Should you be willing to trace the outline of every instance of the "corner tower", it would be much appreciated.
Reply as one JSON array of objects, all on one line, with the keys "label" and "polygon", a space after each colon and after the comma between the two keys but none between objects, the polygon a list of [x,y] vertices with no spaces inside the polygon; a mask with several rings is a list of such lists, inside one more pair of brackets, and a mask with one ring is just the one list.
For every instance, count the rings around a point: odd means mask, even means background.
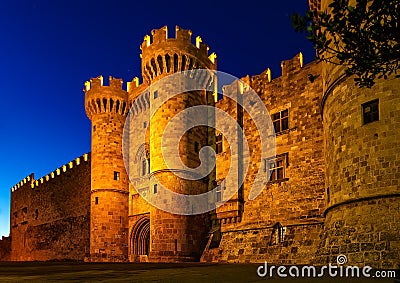
[{"label": "corner tower", "polygon": [[[160,184],[171,191],[181,194],[197,194],[207,192],[214,177],[194,181],[179,178],[174,172],[181,169],[167,167],[163,159],[161,148],[161,139],[175,139],[174,133],[164,133],[165,128],[171,118],[185,109],[198,105],[214,105],[214,95],[205,91],[192,91],[178,94],[172,99],[168,100],[157,109],[158,105],[164,94],[174,90],[174,83],[184,83],[178,81],[168,85],[155,84],[160,79],[173,73],[195,69],[216,69],[215,53],[208,55],[208,46],[201,42],[201,38],[197,36],[195,46],[191,41],[192,31],[176,28],[175,38],[168,38],[167,27],[152,31],[152,37],[146,35],[142,46],[142,73],[144,82],[150,86],[150,112],[155,111],[150,121],[150,193],[156,194],[161,192],[156,188]],[[208,214],[194,215],[179,215],[166,212],[153,206],[150,212],[150,251],[149,260],[159,262],[198,261],[204,248],[209,227],[208,220]],[[214,137],[214,131],[206,127],[196,127],[187,131],[179,141],[179,151],[182,162],[187,166],[193,168],[200,166],[199,149],[204,146],[211,145]],[[176,205],[169,200],[165,200],[172,205]]]},{"label": "corner tower", "polygon": [[126,115],[129,109],[127,102],[128,93],[122,89],[123,80],[110,77],[108,86],[103,86],[103,77],[99,76],[85,83],[85,107],[87,115],[92,123],[92,148],[91,171],[90,238],[90,261],[119,262],[127,261],[128,255],[128,179],[124,165],[122,154],[122,136]]},{"label": "corner tower", "polygon": [[[326,189],[327,207],[325,213],[325,222],[321,242],[317,256],[317,263],[324,264],[335,262],[338,254],[347,255],[348,264],[360,266],[367,265],[376,268],[399,268],[400,224],[400,175],[398,170],[400,162],[400,132],[398,128],[400,121],[400,80],[393,77],[386,80],[381,79],[370,89],[356,87],[352,77],[346,76],[344,67],[328,63],[323,63],[323,94],[322,107],[325,145],[326,177]],[[310,0],[310,8],[329,12],[329,5],[333,0]]]}]

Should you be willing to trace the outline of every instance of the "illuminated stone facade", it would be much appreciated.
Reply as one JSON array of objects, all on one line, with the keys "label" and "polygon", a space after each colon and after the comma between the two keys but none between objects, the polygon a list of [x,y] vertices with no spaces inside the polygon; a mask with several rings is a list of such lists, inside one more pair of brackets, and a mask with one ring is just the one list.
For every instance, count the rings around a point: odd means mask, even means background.
[{"label": "illuminated stone facade", "polygon": [[[11,260],[71,260],[133,262],[145,261],[164,262],[198,261],[207,262],[268,262],[279,264],[323,264],[335,261],[339,253],[347,255],[350,264],[392,268],[398,266],[400,238],[399,218],[400,140],[396,127],[400,122],[399,80],[380,81],[370,90],[356,89],[351,78],[336,76],[329,66],[314,61],[304,66],[301,52],[290,60],[282,61],[282,75],[272,80],[269,69],[259,75],[249,76],[241,79],[255,90],[268,109],[276,129],[276,156],[260,161],[260,137],[251,118],[239,105],[226,97],[215,102],[213,96],[206,92],[187,92],[166,103],[150,118],[150,111],[157,96],[163,93],[165,89],[152,89],[138,99],[139,95],[153,83],[172,73],[199,68],[216,70],[216,57],[198,37],[193,45],[190,31],[176,28],[176,36],[170,39],[165,26],[146,37],[142,45],[142,83],[135,77],[124,91],[122,80],[110,77],[108,86],[104,86],[102,77],[93,78],[85,84],[85,110],[92,123],[92,152],[38,180],[31,175],[12,188],[11,205],[11,252],[7,253]],[[241,167],[231,168],[232,155],[226,140],[213,130],[202,126],[187,132],[180,141],[181,157],[190,168],[199,165],[197,147],[209,145],[217,149],[217,166],[208,179],[195,181],[179,180],[163,162],[160,150],[161,136],[174,133],[162,133],[169,119],[181,111],[196,105],[210,105],[229,113],[243,128],[250,150],[250,156],[237,158],[249,158],[250,164],[244,183],[233,197],[214,211],[194,216],[178,215],[165,212],[147,203],[140,194],[157,194],[154,176],[168,188],[179,193],[203,193],[220,184],[217,200],[224,200],[225,187],[238,185],[224,181],[229,169],[240,172]],[[123,127],[129,110],[133,116],[130,154],[132,158],[129,183],[122,154]],[[266,170],[262,193],[255,200],[249,200],[249,193],[260,165]],[[148,127],[145,142],[134,139],[133,131]],[[379,101],[379,118],[374,122],[376,107],[370,101]]]}]

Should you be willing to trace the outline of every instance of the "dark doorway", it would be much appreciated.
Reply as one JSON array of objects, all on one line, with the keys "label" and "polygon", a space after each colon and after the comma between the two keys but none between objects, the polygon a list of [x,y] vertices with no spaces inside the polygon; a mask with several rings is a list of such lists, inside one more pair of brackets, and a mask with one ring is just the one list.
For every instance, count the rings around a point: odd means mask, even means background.
[{"label": "dark doorway", "polygon": [[131,237],[131,250],[133,255],[137,257],[145,255],[149,256],[150,234],[150,219],[147,217],[141,217],[135,224],[132,230]]}]

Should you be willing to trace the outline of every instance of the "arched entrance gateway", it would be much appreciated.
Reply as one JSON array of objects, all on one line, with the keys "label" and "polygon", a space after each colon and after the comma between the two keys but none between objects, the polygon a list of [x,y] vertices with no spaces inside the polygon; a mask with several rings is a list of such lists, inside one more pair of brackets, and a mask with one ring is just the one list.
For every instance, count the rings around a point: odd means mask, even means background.
[{"label": "arched entrance gateway", "polygon": [[144,261],[148,261],[149,250],[150,244],[150,220],[148,216],[143,216],[135,223],[131,231],[131,235],[130,240],[131,261],[141,262]]}]

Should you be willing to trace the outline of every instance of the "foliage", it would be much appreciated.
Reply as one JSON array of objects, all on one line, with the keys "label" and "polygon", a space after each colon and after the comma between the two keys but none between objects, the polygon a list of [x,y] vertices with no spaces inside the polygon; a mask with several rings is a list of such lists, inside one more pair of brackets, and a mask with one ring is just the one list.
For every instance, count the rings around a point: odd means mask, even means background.
[{"label": "foliage", "polygon": [[296,31],[305,32],[308,39],[316,46],[318,59],[335,64],[345,65],[346,75],[355,75],[355,83],[360,87],[370,87],[374,85],[376,79],[382,78],[387,79],[389,75],[397,74],[399,70],[400,54],[400,0],[353,0],[354,4],[350,4],[348,0],[333,0],[326,11],[308,11],[306,15],[292,14],[292,23]]}]

